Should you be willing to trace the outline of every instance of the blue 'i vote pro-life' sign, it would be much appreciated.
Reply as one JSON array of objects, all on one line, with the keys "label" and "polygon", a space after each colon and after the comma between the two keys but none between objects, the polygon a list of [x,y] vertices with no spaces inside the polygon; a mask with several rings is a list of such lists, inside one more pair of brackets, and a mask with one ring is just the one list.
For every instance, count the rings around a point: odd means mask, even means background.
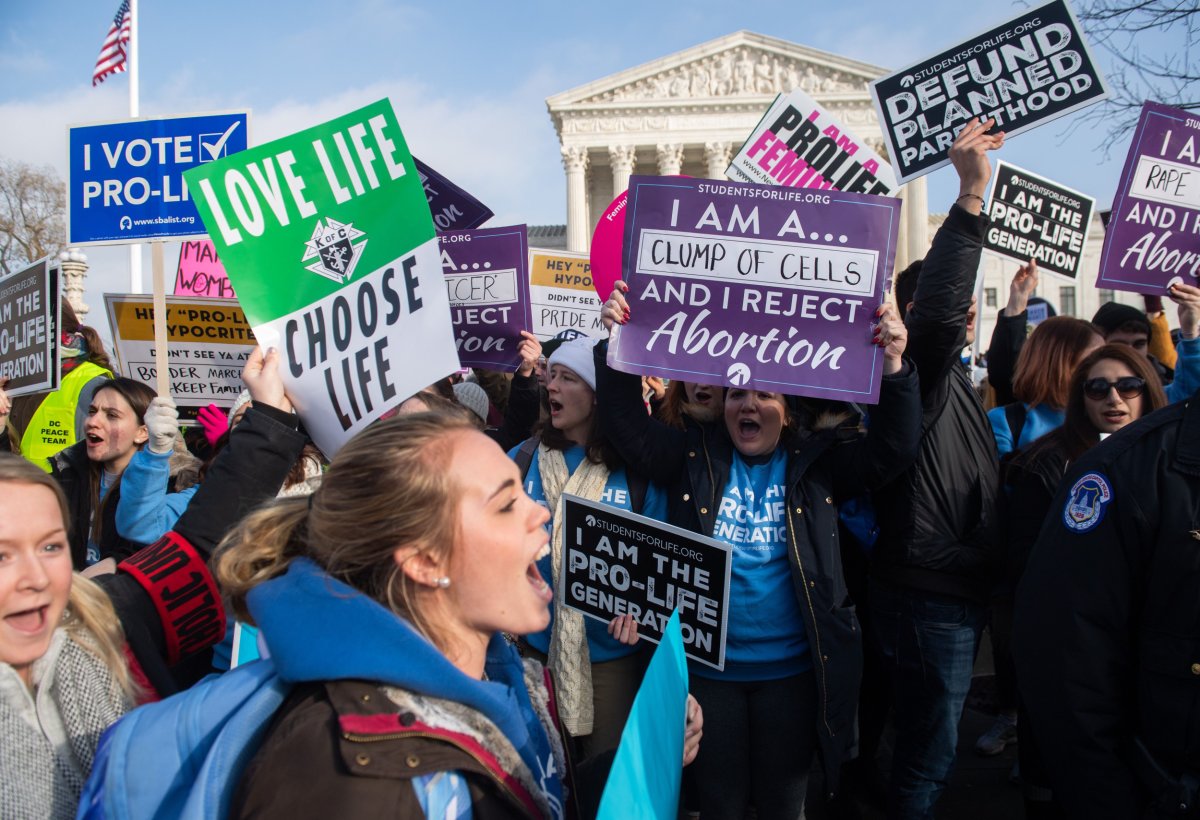
[{"label": "blue 'i vote pro-life' sign", "polygon": [[[128,120],[70,127],[67,229],[68,245],[137,242],[153,239],[187,239],[204,237],[206,233],[182,176],[185,171],[245,149],[249,143],[247,111]],[[289,185],[289,169],[281,162],[278,179],[248,180],[268,195]]]}]

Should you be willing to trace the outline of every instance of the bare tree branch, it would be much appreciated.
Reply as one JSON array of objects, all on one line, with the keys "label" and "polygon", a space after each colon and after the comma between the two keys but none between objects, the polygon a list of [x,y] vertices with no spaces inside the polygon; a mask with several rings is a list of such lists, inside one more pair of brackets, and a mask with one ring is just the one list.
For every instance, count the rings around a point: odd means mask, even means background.
[{"label": "bare tree branch", "polygon": [[0,158],[0,274],[11,273],[42,257],[55,253],[61,248],[65,237],[64,209],[65,205],[65,187],[52,168],[40,168],[24,163]]},{"label": "bare tree branch", "polygon": [[1107,53],[1112,61],[1107,77],[1110,93],[1109,99],[1086,110],[1061,136],[1063,142],[1081,129],[1096,134],[1107,157],[1122,150],[1126,137],[1135,127],[1143,101],[1152,100],[1187,110],[1200,110],[1200,17],[1200,5],[1194,0],[1080,0],[1076,5],[1077,16],[1091,44]]}]

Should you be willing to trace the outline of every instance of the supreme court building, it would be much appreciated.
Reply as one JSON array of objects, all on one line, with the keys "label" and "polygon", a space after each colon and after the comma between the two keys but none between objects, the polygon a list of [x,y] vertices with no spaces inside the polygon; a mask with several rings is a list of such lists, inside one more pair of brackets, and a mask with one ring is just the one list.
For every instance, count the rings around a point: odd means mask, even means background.
[{"label": "supreme court building", "polygon": [[[565,230],[558,226],[530,226],[530,245],[586,252],[597,221],[617,194],[626,190],[631,174],[688,176],[722,179],[733,153],[741,146],[777,94],[801,87],[883,157],[888,156],[869,91],[869,82],[891,70],[756,33],[739,31],[549,97],[546,104],[560,142],[567,201]],[[1094,288],[1103,233],[1096,215],[1084,251],[1084,271],[1076,281],[1044,273],[1038,291],[1060,313],[1089,319],[1102,302],[1115,298],[1112,292]],[[945,213],[930,215],[925,179],[921,177],[900,188],[903,207],[895,267],[897,271],[924,255]],[[985,351],[998,309],[1004,307],[1016,263],[985,252],[979,292],[979,333]],[[1141,307],[1141,299],[1134,294],[1116,293],[1115,299]],[[1174,307],[1167,308],[1174,326]]]}]

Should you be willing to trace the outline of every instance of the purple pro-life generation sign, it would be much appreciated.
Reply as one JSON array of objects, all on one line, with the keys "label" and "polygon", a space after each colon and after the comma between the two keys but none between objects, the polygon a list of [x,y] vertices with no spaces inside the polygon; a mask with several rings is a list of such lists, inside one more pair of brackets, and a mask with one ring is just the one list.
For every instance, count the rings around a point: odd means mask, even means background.
[{"label": "purple pro-life generation sign", "polygon": [[525,225],[438,233],[438,244],[450,303],[455,341],[461,366],[503,371],[516,371],[520,361],[517,348],[521,340],[520,331],[532,328],[529,293],[527,230]]},{"label": "purple pro-life generation sign", "polygon": [[617,330],[610,345],[608,361],[615,369],[694,382],[740,386],[804,396],[876,403],[882,374],[883,354],[872,342],[874,315],[890,285],[900,213],[899,199],[841,192],[694,179],[633,176],[629,187],[623,269],[630,292],[631,319]]},{"label": "purple pro-life generation sign", "polygon": [[1197,284],[1200,265],[1200,115],[1152,102],[1145,102],[1135,130],[1105,233],[1097,286],[1149,294],[1163,294],[1172,283]]}]

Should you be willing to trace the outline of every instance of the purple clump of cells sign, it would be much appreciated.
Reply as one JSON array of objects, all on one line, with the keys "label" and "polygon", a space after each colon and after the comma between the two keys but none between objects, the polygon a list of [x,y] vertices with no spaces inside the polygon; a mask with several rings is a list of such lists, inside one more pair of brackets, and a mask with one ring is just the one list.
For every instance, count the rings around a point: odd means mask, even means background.
[{"label": "purple clump of cells sign", "polygon": [[871,342],[875,312],[889,290],[899,224],[900,200],[881,196],[696,179],[634,176],[630,181],[622,274],[629,286],[630,320],[617,328],[609,347],[608,364],[619,370],[707,384],[720,384],[813,397],[877,403],[884,353]]}]

